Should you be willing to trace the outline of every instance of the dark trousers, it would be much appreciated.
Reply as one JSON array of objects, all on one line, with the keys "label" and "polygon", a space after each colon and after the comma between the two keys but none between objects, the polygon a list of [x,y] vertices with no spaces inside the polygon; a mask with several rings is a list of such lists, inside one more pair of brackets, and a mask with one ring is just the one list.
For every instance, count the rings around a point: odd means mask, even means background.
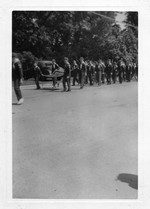
[{"label": "dark trousers", "polygon": [[67,82],[68,91],[70,91],[71,90],[70,85],[70,77],[68,76],[63,76],[63,87],[66,92],[66,84]]},{"label": "dark trousers", "polygon": [[20,87],[20,79],[14,79],[14,88],[16,95],[16,96],[18,100],[19,101],[22,97],[22,95]]},{"label": "dark trousers", "polygon": [[81,84],[81,81],[82,73],[83,72],[79,71],[79,84]]},{"label": "dark trousers", "polygon": [[85,78],[85,84],[88,84],[88,75],[86,73]]},{"label": "dark trousers", "polygon": [[138,80],[138,68],[136,68],[135,72],[136,80]]},{"label": "dark trousers", "polygon": [[83,88],[85,83],[85,73],[83,71],[81,74],[81,81],[80,88]]},{"label": "dark trousers", "polygon": [[116,72],[113,72],[112,79],[114,84],[115,82],[116,84]]},{"label": "dark trousers", "polygon": [[126,71],[124,69],[123,74],[123,80],[126,81]]},{"label": "dark trousers", "polygon": [[122,83],[123,77],[123,72],[119,72],[119,76],[118,74],[119,78],[119,83]]},{"label": "dark trousers", "polygon": [[126,74],[126,79],[129,83],[130,82],[131,76],[131,75],[130,71],[127,71]]},{"label": "dark trousers", "polygon": [[57,82],[57,78],[55,77],[53,77],[52,79],[53,83],[54,88],[55,87]]},{"label": "dark trousers", "polygon": [[101,85],[101,79],[102,75],[101,77],[101,71],[98,71],[96,75],[96,78],[98,85]]},{"label": "dark trousers", "polygon": [[102,78],[101,78],[103,85],[105,82],[105,73],[102,73]]},{"label": "dark trousers", "polygon": [[135,69],[132,69],[131,75],[131,79],[133,79],[135,75]]},{"label": "dark trousers", "polygon": [[78,83],[79,82],[77,78],[78,73],[79,72],[75,71],[73,73],[73,84],[74,86],[76,81]]},{"label": "dark trousers", "polygon": [[87,82],[89,79],[90,85],[93,85],[92,76],[91,72],[89,70],[87,73]]},{"label": "dark trousers", "polygon": [[107,73],[107,84],[111,84],[111,73],[109,73],[111,72]]},{"label": "dark trousers", "polygon": [[35,75],[35,83],[38,90],[40,88],[39,81],[39,75]]}]

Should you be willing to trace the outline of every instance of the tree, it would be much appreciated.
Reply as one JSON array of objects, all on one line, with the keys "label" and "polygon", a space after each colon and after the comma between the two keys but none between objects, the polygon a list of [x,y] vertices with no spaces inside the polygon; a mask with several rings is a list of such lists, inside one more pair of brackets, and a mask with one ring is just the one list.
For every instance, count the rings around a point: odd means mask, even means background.
[{"label": "tree", "polygon": [[132,29],[136,37],[138,37],[138,12],[126,12],[127,17],[126,21],[127,25],[128,28]]},{"label": "tree", "polygon": [[[119,25],[115,24],[115,20],[116,12],[104,12],[96,11],[98,12],[86,11],[33,11],[13,11],[13,31],[12,35],[13,43],[13,51],[16,52],[23,53],[24,50],[30,52],[39,59],[47,59],[56,58],[60,63],[64,56],[68,56],[70,58],[76,59],[82,56],[86,58],[97,60],[100,58],[105,59],[118,59],[119,56],[125,59],[135,59],[137,56],[137,36],[132,28],[128,26],[122,31]],[[137,13],[127,12],[127,19],[128,23],[136,25]]]}]

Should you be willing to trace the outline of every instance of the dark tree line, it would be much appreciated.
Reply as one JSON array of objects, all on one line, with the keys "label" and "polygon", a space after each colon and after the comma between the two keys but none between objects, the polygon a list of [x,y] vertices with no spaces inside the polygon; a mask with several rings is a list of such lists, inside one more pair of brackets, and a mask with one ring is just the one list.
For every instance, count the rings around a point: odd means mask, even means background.
[{"label": "dark tree line", "polygon": [[[14,11],[12,14],[12,46],[13,52],[21,54],[24,60],[28,60],[24,67],[30,67],[30,63],[32,63],[35,57],[38,59],[48,59],[55,58],[59,61],[65,56],[77,59],[81,56],[91,59],[96,60],[100,58],[104,59],[108,59],[108,58],[116,60],[122,58],[126,61],[137,61],[138,51],[138,30],[128,25],[128,23],[131,25],[138,26],[138,12],[127,12],[126,28],[122,31],[119,25],[115,23],[116,12],[96,12],[80,11]],[[110,18],[103,18],[106,16]]]}]

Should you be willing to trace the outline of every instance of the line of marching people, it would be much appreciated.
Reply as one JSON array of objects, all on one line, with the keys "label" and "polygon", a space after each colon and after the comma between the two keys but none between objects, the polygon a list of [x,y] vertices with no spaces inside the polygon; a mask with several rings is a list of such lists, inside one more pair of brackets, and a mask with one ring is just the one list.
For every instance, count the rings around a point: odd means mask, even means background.
[{"label": "line of marching people", "polygon": [[[117,63],[118,62],[113,62],[109,59],[105,62],[100,59],[99,61],[94,61],[86,60],[85,62],[81,60],[83,60],[83,57],[82,59],[80,58],[81,59],[80,61],[79,65],[74,59],[72,68],[73,70],[72,74],[73,78],[73,83],[72,85],[74,86],[76,81],[79,85],[80,84],[83,82],[81,77],[84,76],[84,86],[86,84],[92,85],[95,83],[97,83],[99,85],[106,83],[108,84],[115,83],[118,81],[121,83],[124,81],[130,82],[132,80],[138,80],[138,67],[135,62],[134,64],[133,62],[127,63],[125,64],[122,59]],[[82,62],[84,66],[85,64],[85,70],[84,75],[83,75],[82,68],[80,65]],[[83,85],[83,84],[81,85],[82,87]]]},{"label": "line of marching people", "polygon": [[[93,85],[95,84],[100,85],[105,83],[109,84],[114,83],[114,84],[118,81],[120,82],[118,83],[126,82],[124,81],[129,82],[134,79],[134,80],[138,80],[138,68],[137,64],[132,62],[126,63],[121,59],[117,62],[113,61],[109,59],[105,62],[100,59],[97,61],[86,60],[85,61],[83,57],[80,57],[79,61],[73,60],[73,64],[70,64],[69,59],[68,57],[64,57],[64,63],[62,67],[64,69],[63,78],[62,76],[63,90],[64,92],[69,91],[71,91],[71,83],[72,81],[72,86],[79,85],[81,90],[86,84]],[[12,73],[14,84],[14,88],[18,101],[17,105],[18,104],[22,104],[24,100],[21,93],[20,86],[23,82],[23,73],[22,66],[20,60],[16,57],[14,56],[12,60],[13,62],[12,69]],[[40,75],[44,76],[41,72],[41,71],[39,67],[36,62],[34,66],[34,71],[35,83],[37,87],[37,89],[40,89],[39,79]],[[54,58],[52,61],[52,73],[53,73],[60,68],[58,64],[56,62]],[[55,87],[57,83],[57,77],[54,76],[52,82],[53,80],[53,87]],[[73,77],[73,79],[70,78]]]},{"label": "line of marching people", "polygon": [[[79,61],[73,60],[72,64],[70,64],[69,60],[66,56],[64,59],[64,65],[62,66],[64,69],[64,75],[62,80],[63,86],[63,91],[71,91],[71,84],[72,82],[72,86],[79,85],[81,90],[86,84],[92,85],[96,84],[100,85],[105,83],[109,84],[114,83],[114,84],[118,81],[119,83],[126,82],[124,81],[129,82],[134,79],[134,80],[138,80],[138,67],[136,63],[130,62],[125,64],[125,63],[121,58],[118,62],[114,62],[109,59],[105,62],[100,59],[97,61],[85,60],[85,62],[83,57],[80,57]],[[52,72],[55,72],[55,70],[59,69],[59,65],[56,62],[54,58],[52,61]],[[57,83],[57,77],[53,78],[53,86],[55,89],[55,87]]]}]

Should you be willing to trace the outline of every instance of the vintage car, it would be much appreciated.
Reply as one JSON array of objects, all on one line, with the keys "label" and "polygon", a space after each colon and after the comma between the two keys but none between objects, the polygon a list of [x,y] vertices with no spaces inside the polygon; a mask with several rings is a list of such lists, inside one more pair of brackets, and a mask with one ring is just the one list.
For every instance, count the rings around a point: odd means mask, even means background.
[{"label": "vintage car", "polygon": [[62,77],[64,73],[64,69],[61,67],[60,67],[52,73],[52,61],[42,60],[43,61],[38,61],[37,63],[41,70],[42,75],[40,76],[40,80],[52,80],[53,77],[57,77],[57,78],[59,81]]},{"label": "vintage car", "polygon": [[[41,60],[36,62],[37,64],[40,68],[41,72],[40,79],[41,81],[52,80],[53,77],[57,77],[57,80],[60,80],[62,77],[64,73],[64,69],[61,67],[59,67],[53,74],[52,71],[52,61],[46,60]],[[23,71],[25,81],[26,80],[27,80],[34,77],[34,67],[31,69],[24,69]]]},{"label": "vintage car", "polygon": [[[40,68],[42,75],[40,76],[40,80],[42,80],[43,81],[48,79],[48,77],[45,77],[52,74],[52,61],[44,60],[40,60],[42,61],[37,61],[37,63]],[[50,80],[52,79],[50,78],[49,78]],[[44,75],[46,76],[43,76]]]}]

